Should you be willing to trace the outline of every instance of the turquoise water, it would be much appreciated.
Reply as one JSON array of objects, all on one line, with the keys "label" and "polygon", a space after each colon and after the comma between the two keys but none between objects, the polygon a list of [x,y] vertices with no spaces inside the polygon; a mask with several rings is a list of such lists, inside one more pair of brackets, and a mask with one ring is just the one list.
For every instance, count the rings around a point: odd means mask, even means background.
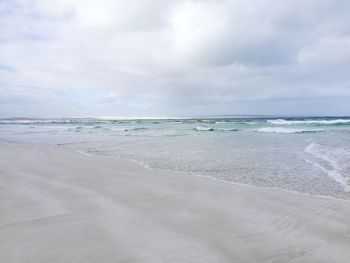
[{"label": "turquoise water", "polygon": [[263,187],[271,187],[304,193],[350,199],[350,118],[272,118],[221,119],[217,119],[125,120],[70,119],[36,120],[23,119],[9,120],[0,120],[0,140],[25,143],[56,145],[88,154],[125,158],[135,160],[153,169],[162,169],[193,173],[232,183],[240,183]]}]

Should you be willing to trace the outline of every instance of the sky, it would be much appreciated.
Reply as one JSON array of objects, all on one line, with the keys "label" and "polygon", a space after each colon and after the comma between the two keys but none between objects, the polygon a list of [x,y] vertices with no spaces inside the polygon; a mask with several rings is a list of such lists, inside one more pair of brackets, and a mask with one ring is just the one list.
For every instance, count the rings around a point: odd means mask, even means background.
[{"label": "sky", "polygon": [[0,117],[73,117],[96,116],[203,116],[233,114],[286,115],[350,115],[350,0],[190,0],[184,1],[150,0],[0,0]]}]

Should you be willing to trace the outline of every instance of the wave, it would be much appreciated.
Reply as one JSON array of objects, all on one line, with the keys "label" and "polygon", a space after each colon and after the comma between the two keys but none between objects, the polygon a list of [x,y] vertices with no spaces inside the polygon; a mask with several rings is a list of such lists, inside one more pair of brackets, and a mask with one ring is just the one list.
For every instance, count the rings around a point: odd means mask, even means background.
[{"label": "wave", "polygon": [[[5,125],[11,124],[26,125],[41,124],[45,124],[58,123],[58,122],[57,121],[49,120],[0,120],[0,124],[7,124]],[[67,121],[60,121],[59,123],[63,123],[67,123]]]},{"label": "wave", "polygon": [[300,133],[306,133],[317,132],[321,132],[325,130],[323,129],[301,129],[291,128],[273,127],[266,127],[262,128],[255,130],[259,132],[272,133],[285,133],[289,134]]},{"label": "wave", "polygon": [[107,130],[115,132],[122,132],[129,131],[129,129],[127,128],[119,128],[111,127],[113,128],[108,128]]},{"label": "wave", "polygon": [[106,130],[113,131],[122,132],[131,131],[129,132],[133,131],[148,130],[148,128],[144,127],[127,128],[119,127],[108,127],[97,125],[95,126],[77,126],[74,128],[76,131],[87,130],[92,130],[102,129],[108,131]]},{"label": "wave", "polygon": [[215,131],[239,131],[239,129],[235,128],[216,128]]},{"label": "wave", "polygon": [[199,131],[239,131],[239,129],[233,128],[215,128],[202,126],[198,126],[194,128],[194,130]]},{"label": "wave", "polygon": [[[341,157],[339,155],[339,151],[336,151],[324,148],[319,144],[312,142],[305,148],[305,152],[310,154],[328,165],[322,165],[321,163],[308,160],[307,161],[311,163],[316,167],[320,169],[330,177],[340,184],[346,192],[350,192],[350,186],[347,181],[347,178],[343,176],[341,172],[342,170],[339,164],[339,158],[341,161]],[[348,155],[349,153],[342,152],[341,156],[342,155]]]},{"label": "wave", "polygon": [[247,125],[253,125],[258,123],[258,122],[250,120],[224,120],[222,121],[216,121],[215,124],[230,124]]},{"label": "wave", "polygon": [[350,124],[350,119],[344,119],[324,120],[289,120],[281,119],[278,119],[274,120],[267,120],[268,123],[275,125],[294,125],[307,124],[326,125],[339,125]]},{"label": "wave", "polygon": [[142,130],[146,130],[149,128],[143,127],[138,127],[131,129],[134,131]]},{"label": "wave", "polygon": [[228,121],[215,121],[215,124],[224,124],[228,123]]},{"label": "wave", "polygon": [[217,122],[215,120],[205,119],[199,119],[195,121],[202,123],[214,124]]},{"label": "wave", "polygon": [[111,121],[91,120],[76,119],[64,120],[52,120],[54,119],[46,120],[19,120],[15,119],[17,120],[0,120],[0,124],[7,125],[43,125],[56,124],[72,124],[85,125],[104,124],[108,124],[112,123]]},{"label": "wave", "polygon": [[213,131],[215,130],[211,127],[198,126],[194,128],[194,130],[199,131]]}]

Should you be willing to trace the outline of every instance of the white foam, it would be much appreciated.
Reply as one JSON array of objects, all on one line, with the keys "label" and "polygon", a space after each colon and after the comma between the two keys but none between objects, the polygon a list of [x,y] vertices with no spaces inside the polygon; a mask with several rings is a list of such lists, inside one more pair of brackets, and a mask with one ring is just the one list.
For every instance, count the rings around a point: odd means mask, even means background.
[{"label": "white foam", "polygon": [[216,181],[222,183],[252,188],[263,189],[270,189],[289,193],[293,194],[306,196],[311,197],[321,198],[340,201],[345,202],[349,202],[349,200],[323,195],[318,195],[306,193],[275,187],[268,187],[258,186],[250,184],[231,181],[229,181],[215,177],[211,175],[206,175],[198,173],[193,172],[179,171],[175,171],[171,169],[159,168],[154,168],[145,162],[130,158],[117,156],[111,156],[99,155],[90,153],[83,151],[78,150],[77,152],[84,155],[93,157],[117,159],[132,162],[137,164],[147,169],[151,170],[170,171],[176,173],[183,174],[187,174]]},{"label": "white foam", "polygon": [[214,131],[214,129],[212,127],[198,126],[194,128],[194,130],[199,131]]},{"label": "white foam", "polygon": [[321,160],[325,162],[329,167],[324,167],[321,163],[315,162],[308,160],[307,161],[313,164],[313,165],[321,170],[337,182],[344,187],[344,191],[349,192],[350,192],[350,185],[347,184],[347,180],[346,179],[341,173],[341,169],[336,158],[332,157],[332,156],[329,150],[323,148],[318,144],[314,142],[312,142],[305,148],[305,152],[306,152]]},{"label": "white foam", "polygon": [[291,120],[277,119],[275,120],[267,120],[268,123],[275,125],[291,125],[310,124],[328,125],[343,124],[350,124],[350,119],[345,119],[327,120]]},{"label": "white foam", "polygon": [[234,131],[239,131],[239,129],[233,128],[218,128],[206,127],[202,126],[198,126],[194,128],[194,130],[199,131],[219,131],[223,132]]},{"label": "white foam", "polygon": [[317,132],[325,131],[322,129],[305,129],[291,128],[273,127],[265,127],[263,128],[262,128],[255,130],[259,132],[272,133],[285,133],[289,134],[298,133]]},{"label": "white foam", "polygon": [[218,128],[214,130],[218,131],[239,131],[239,129],[233,128]]}]

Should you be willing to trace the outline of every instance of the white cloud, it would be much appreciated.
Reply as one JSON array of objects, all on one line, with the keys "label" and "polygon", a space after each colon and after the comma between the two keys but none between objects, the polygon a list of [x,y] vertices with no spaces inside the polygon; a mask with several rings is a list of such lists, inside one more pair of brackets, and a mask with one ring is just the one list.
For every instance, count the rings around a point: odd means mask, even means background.
[{"label": "white cloud", "polygon": [[[32,110],[35,114],[35,107],[52,107],[45,104],[45,100],[61,101],[51,112],[57,113],[71,111],[71,115],[78,115],[82,112],[93,115],[97,111],[102,115],[125,114],[156,114],[163,115],[180,113],[184,114],[251,113],[291,114],[300,112],[326,114],[312,106],[316,99],[331,97],[338,103],[349,97],[350,37],[349,2],[344,0],[281,1],[205,0],[200,1],[92,0],[26,0],[10,1],[0,2],[0,101],[7,101],[0,109],[1,115],[12,115],[21,111],[17,101],[22,103],[27,97],[33,104]],[[303,100],[303,107],[282,107],[280,103],[288,101],[293,105],[299,105]],[[338,114],[350,114],[350,106],[342,105]],[[71,108],[72,101],[82,107]],[[91,94],[98,94],[95,100]]]}]

